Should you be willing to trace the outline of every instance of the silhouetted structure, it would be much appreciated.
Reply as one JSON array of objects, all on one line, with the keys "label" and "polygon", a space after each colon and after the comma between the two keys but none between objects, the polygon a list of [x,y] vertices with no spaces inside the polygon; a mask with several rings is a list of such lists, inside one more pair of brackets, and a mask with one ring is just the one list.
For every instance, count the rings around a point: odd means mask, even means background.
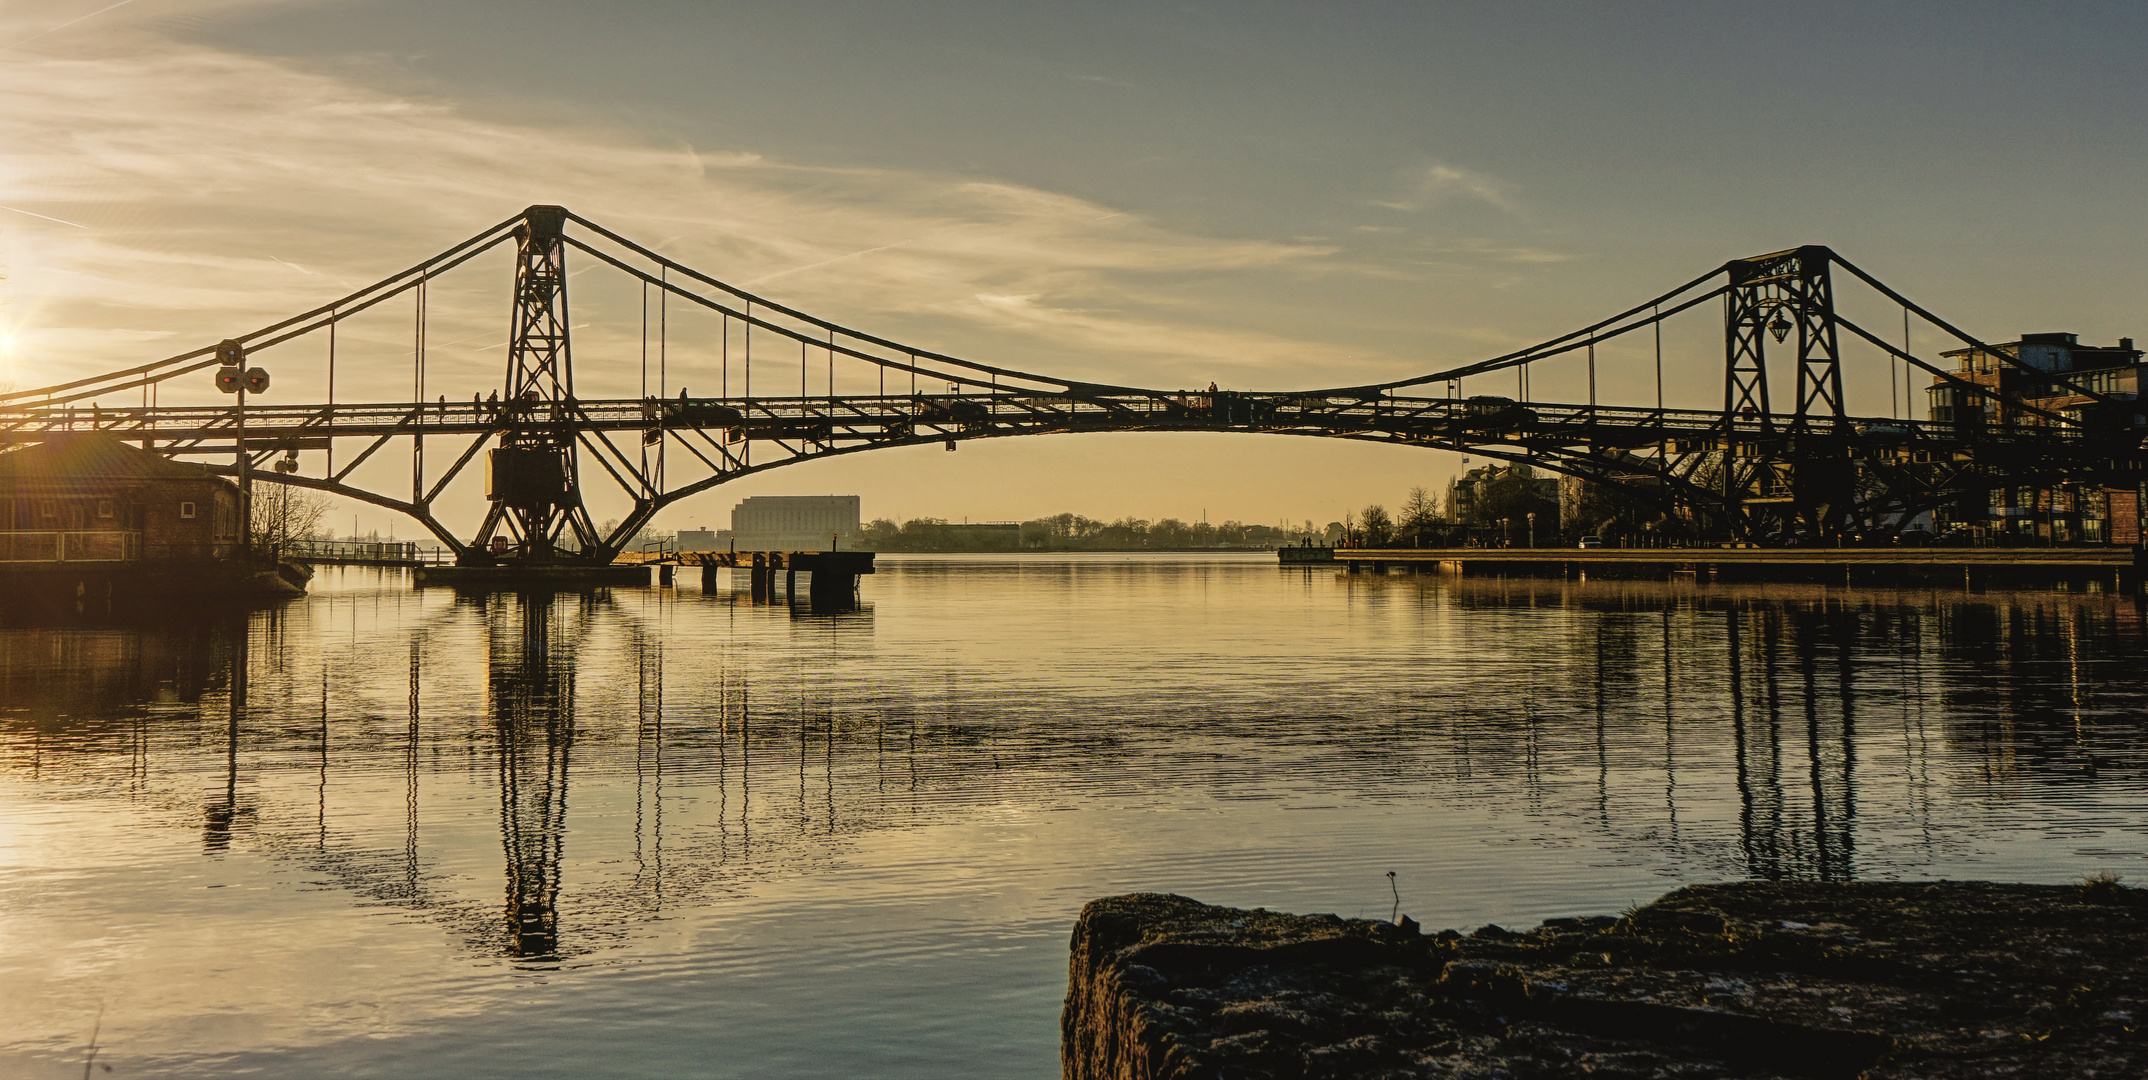
[{"label": "silhouetted structure", "polygon": [[[1620,488],[1654,508],[1665,531],[1711,539],[1830,538],[1951,508],[1982,507],[2003,489],[2137,490],[2148,471],[2137,430],[2100,419],[2133,408],[2119,389],[2083,383],[1966,334],[1825,247],[1807,246],[1735,260],[1611,317],[1515,352],[1411,378],[1346,386],[1257,392],[1210,387],[1208,393],[1078,381],[971,361],[891,341],[803,313],[698,272],[559,206],[533,206],[430,259],[332,303],[242,336],[145,365],[0,396],[0,442],[34,442],[87,426],[169,453],[246,460],[208,468],[345,495],[411,515],[469,568],[602,568],[665,506],[749,474],[837,454],[1016,435],[1117,431],[1233,431],[1349,439],[1462,451]],[[333,326],[399,295],[411,297],[419,337],[412,354],[413,401],[162,408],[147,403],[149,386],[321,331],[333,401]],[[663,303],[698,309],[721,326],[698,362],[716,378],[715,396],[664,392],[639,398],[588,401],[575,394],[567,301],[569,250],[628,276]],[[507,378],[498,398],[431,402],[425,393],[425,315],[429,282],[489,250],[511,245],[516,257]],[[1849,411],[1842,376],[1845,342],[1930,373],[1945,388],[2005,398],[2015,423],[1899,419]],[[1663,404],[1659,325],[1719,301],[1724,319],[1724,394],[1720,408],[1670,409]],[[1839,273],[1970,350],[2029,379],[1986,383],[1934,363],[1844,315],[1835,303]],[[1599,401],[1597,346],[1657,336],[1655,404]],[[434,501],[481,456],[486,463],[489,512],[473,537],[461,536],[434,516]],[[1529,393],[1532,366],[1554,361],[1587,370],[1587,402],[1543,402]],[[353,481],[354,469],[399,439],[411,448],[410,484],[377,491]],[[602,535],[583,508],[582,482],[613,482],[631,508]],[[78,403],[138,392],[144,406],[86,411]],[[1463,392],[1493,376],[1513,379],[1514,396]],[[668,321],[655,320],[656,341],[643,354],[664,357]],[[2061,390],[2082,400],[2056,409],[2037,404]],[[1776,381],[1795,391],[1786,409],[1772,395]],[[338,459],[338,442],[365,444]],[[451,452],[426,457],[444,438]],[[257,470],[281,454],[278,471]]]},{"label": "silhouetted structure", "polygon": [[[1955,363],[1954,380],[1936,379],[1928,391],[1930,419],[1963,427],[2008,428],[2049,426],[2053,415],[2090,430],[2118,433],[2148,429],[2139,394],[2146,365],[2132,338],[2120,338],[2116,347],[2083,346],[2074,332],[2028,333],[2016,341],[1941,353]],[[2057,484],[1994,487],[1981,504],[1967,498],[1943,513],[1951,522],[1985,530],[1997,538],[2138,545],[2142,535],[2142,484],[2111,485],[2067,479]]]}]

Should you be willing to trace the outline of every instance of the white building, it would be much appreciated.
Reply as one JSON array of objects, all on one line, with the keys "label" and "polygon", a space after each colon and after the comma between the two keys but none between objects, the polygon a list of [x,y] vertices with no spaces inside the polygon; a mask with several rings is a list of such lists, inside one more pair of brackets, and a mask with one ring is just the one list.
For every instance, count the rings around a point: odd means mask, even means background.
[{"label": "white building", "polygon": [[[757,496],[744,499],[733,508],[729,533],[717,533],[712,548],[743,551],[821,551],[846,549],[860,531],[861,503],[860,496]],[[682,532],[681,545],[684,549],[686,537]]]},{"label": "white building", "polygon": [[699,552],[707,552],[727,550],[729,546],[730,531],[713,531],[702,528],[696,529],[681,529],[676,535],[676,549],[680,551]]}]

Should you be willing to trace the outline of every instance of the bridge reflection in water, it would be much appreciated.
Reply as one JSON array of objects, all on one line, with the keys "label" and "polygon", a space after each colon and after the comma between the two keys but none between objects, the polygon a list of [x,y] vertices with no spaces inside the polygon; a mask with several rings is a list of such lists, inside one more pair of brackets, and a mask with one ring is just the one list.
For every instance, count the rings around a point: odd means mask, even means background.
[{"label": "bridge reflection in water", "polygon": [[[1600,850],[1678,877],[1842,878],[1901,874],[1959,854],[1991,831],[1989,809],[2045,792],[2140,781],[2140,608],[2133,598],[2045,593],[1946,602],[1924,593],[1846,593],[1814,586],[1704,592],[1646,584],[1356,578],[1340,582],[1362,618],[1417,621],[1422,641],[1350,666],[1347,680],[1250,682],[1225,660],[1170,668],[1175,696],[1134,685],[1122,696],[1061,660],[1033,683],[881,633],[871,612],[804,620],[715,593],[491,596],[344,592],[207,631],[141,626],[0,630],[1,756],[16,777],[121,796],[154,819],[199,821],[207,851],[252,848],[315,870],[360,901],[423,912],[479,952],[542,963],[602,949],[671,909],[704,907],[762,883],[823,873],[864,839],[1013,806],[1137,805],[1198,791],[1226,808],[1307,798],[1484,810],[1526,819],[1544,842]],[[1449,661],[1531,650],[1488,676]],[[903,572],[929,587],[929,566]]]}]

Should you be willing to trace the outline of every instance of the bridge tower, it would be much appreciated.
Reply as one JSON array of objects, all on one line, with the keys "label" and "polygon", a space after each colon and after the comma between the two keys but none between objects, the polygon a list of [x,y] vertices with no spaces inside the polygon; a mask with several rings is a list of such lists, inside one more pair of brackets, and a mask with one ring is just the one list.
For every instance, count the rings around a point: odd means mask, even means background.
[{"label": "bridge tower", "polygon": [[[1854,483],[1853,464],[1822,449],[1827,437],[1843,433],[1845,411],[1840,368],[1840,354],[1830,269],[1835,256],[1828,247],[1813,245],[1730,262],[1725,268],[1730,284],[1725,296],[1726,383],[1722,433],[1724,495],[1733,507],[1739,530],[1756,536],[1803,519],[1815,530],[1830,530],[1850,504]],[[1782,346],[1795,331],[1796,404],[1787,429],[1772,419],[1767,351],[1770,339]]]},{"label": "bridge tower", "polygon": [[576,474],[576,418],[563,234],[566,212],[561,206],[530,206],[516,231],[517,257],[504,394],[496,418],[500,441],[487,458],[487,496],[492,505],[467,557],[479,563],[506,562],[539,564],[609,557],[583,504]]}]

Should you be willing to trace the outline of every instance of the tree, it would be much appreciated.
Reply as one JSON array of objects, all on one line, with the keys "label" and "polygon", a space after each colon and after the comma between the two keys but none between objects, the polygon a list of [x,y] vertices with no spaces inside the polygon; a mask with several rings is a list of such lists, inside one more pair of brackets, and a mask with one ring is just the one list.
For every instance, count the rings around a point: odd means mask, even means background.
[{"label": "tree", "polygon": [[255,483],[251,503],[250,541],[257,549],[277,545],[289,540],[317,538],[331,504],[330,499],[324,494],[282,483]]},{"label": "tree", "polygon": [[1435,496],[1423,486],[1412,486],[1402,507],[1398,525],[1401,536],[1414,540],[1419,539],[1440,521]]},{"label": "tree", "polygon": [[1380,504],[1373,504],[1366,507],[1360,514],[1360,527],[1363,534],[1362,546],[1375,548],[1387,546],[1393,539],[1393,523],[1385,507]]}]

